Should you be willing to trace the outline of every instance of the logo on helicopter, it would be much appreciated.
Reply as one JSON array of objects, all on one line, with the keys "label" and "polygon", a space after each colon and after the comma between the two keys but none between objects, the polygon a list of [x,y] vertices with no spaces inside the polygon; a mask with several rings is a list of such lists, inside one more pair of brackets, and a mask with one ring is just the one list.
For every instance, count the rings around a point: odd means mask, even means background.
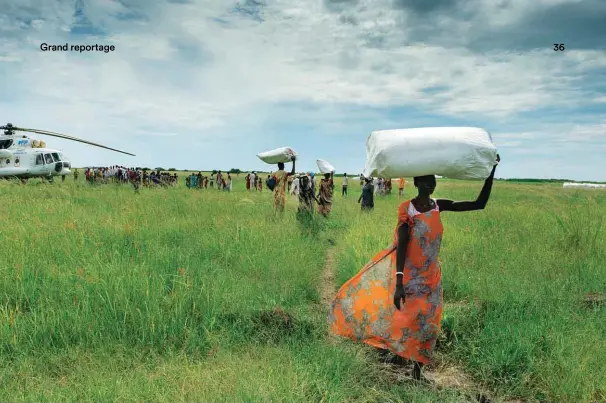
[{"label": "logo on helicopter", "polygon": [[28,140],[19,140],[17,144],[19,145],[23,145],[28,144]]}]

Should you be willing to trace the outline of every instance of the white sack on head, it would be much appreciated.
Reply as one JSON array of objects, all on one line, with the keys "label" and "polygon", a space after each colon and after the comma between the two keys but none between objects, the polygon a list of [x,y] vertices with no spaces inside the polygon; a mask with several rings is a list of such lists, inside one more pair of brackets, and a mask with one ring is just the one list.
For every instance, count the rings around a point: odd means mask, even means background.
[{"label": "white sack on head", "polygon": [[257,154],[258,158],[259,158],[266,163],[269,164],[286,163],[291,161],[293,156],[297,157],[297,154],[292,148],[288,147],[282,147]]},{"label": "white sack on head", "polygon": [[317,165],[321,173],[326,174],[326,173],[330,173],[335,171],[335,168],[328,162],[327,161],[318,159],[317,161]]},{"label": "white sack on head", "polygon": [[411,177],[427,175],[438,175],[455,179],[485,179],[489,176],[496,161],[496,148],[489,133],[484,129],[472,127],[429,127],[423,128],[373,131],[367,139],[367,158],[364,176],[372,176],[388,178]]}]

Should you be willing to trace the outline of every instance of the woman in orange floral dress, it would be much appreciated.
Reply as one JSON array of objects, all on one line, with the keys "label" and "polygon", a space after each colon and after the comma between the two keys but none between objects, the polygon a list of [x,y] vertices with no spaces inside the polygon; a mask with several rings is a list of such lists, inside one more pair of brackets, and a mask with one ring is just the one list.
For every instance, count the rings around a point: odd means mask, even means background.
[{"label": "woman in orange floral dress", "polygon": [[285,207],[286,199],[286,189],[288,177],[295,175],[295,163],[296,157],[292,156],[292,168],[291,172],[284,172],[284,163],[278,163],[278,171],[275,172],[270,176],[275,179],[276,183],[274,189],[274,207],[276,212],[283,212]]},{"label": "woman in orange floral dress", "polygon": [[[333,333],[391,352],[414,363],[413,377],[420,381],[422,366],[431,362],[434,348],[440,329],[442,313],[443,297],[440,263],[438,259],[443,229],[440,217],[441,212],[448,211],[460,212],[485,209],[491,192],[496,164],[475,201],[454,201],[446,199],[434,199],[430,197],[436,186],[435,175],[415,177],[414,184],[418,189],[417,197],[403,202],[399,208],[393,244],[380,252],[355,276],[342,286],[332,303],[329,319]],[[497,164],[501,160],[497,154]]]}]

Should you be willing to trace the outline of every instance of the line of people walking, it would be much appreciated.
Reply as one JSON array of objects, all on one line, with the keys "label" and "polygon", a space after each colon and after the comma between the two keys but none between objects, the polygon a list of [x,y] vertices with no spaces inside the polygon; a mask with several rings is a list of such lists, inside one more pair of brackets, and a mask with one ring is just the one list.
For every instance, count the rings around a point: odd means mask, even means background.
[{"label": "line of people walking", "polygon": [[203,175],[202,172],[192,173],[185,178],[186,187],[192,189],[208,189],[209,185],[211,189],[215,188],[215,182],[217,190],[232,191],[233,181],[230,173],[224,174],[220,171],[213,171],[210,176]]},{"label": "line of people walking", "polygon": [[[258,191],[262,191],[263,189],[263,178],[258,174],[254,171],[252,171],[246,175],[245,180],[246,186],[246,190],[251,191],[251,190]],[[268,175],[266,179],[270,179],[270,175]]]},{"label": "line of people walking", "polygon": [[[164,186],[175,186],[178,181],[178,177],[176,173],[172,174],[168,172],[156,171],[150,171],[143,169],[131,167],[117,166],[112,166],[108,167],[90,167],[86,168],[84,173],[86,182],[90,184],[107,184],[111,183],[120,184],[132,183],[136,190],[141,185],[148,187],[153,185]],[[73,171],[74,180],[77,181],[79,176],[79,170],[74,168]]]}]

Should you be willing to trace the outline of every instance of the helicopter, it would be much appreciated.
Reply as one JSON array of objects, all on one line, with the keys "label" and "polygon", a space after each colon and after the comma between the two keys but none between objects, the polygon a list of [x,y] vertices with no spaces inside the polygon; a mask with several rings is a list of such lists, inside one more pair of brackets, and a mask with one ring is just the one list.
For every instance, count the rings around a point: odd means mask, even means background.
[{"label": "helicopter", "polygon": [[59,133],[35,129],[20,128],[8,123],[4,126],[0,126],[0,130],[4,130],[4,134],[0,136],[0,178],[18,178],[24,182],[30,178],[40,177],[52,181],[54,176],[65,176],[71,173],[71,163],[61,151],[47,148],[45,142],[33,139],[24,134],[17,134],[17,132],[27,132],[45,135],[79,142],[132,156],[133,154],[74,137]]}]

